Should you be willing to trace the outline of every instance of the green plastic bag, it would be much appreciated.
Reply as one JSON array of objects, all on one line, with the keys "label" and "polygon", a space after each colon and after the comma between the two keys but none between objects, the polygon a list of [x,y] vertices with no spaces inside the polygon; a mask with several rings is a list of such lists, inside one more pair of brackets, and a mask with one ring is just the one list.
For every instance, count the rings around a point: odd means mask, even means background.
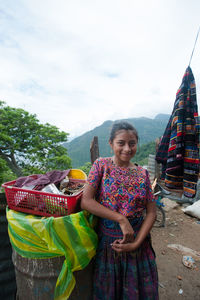
[{"label": "green plastic bag", "polygon": [[44,218],[26,214],[7,209],[8,231],[11,243],[16,252],[22,256],[28,258],[44,259],[61,256],[66,256],[60,273],[57,280],[54,297],[55,300],[68,299],[75,285],[75,279],[72,272],[83,269],[87,266],[92,258],[95,254],[98,240],[97,235],[94,230],[96,219],[94,216],[85,211],[67,216],[55,218],[54,217]]}]

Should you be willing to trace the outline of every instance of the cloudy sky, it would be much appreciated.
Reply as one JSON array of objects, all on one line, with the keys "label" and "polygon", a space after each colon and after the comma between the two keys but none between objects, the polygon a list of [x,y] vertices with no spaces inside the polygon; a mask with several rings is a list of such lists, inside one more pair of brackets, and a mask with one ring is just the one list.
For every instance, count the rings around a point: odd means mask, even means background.
[{"label": "cloudy sky", "polygon": [[[47,122],[69,133],[71,138],[100,125],[106,120],[112,120],[145,116],[153,119],[157,113],[171,113],[175,99],[175,95],[189,62],[192,51],[200,24],[200,0],[194,0],[54,0],[0,0],[0,99],[5,101],[7,105],[24,109],[37,115],[38,119],[43,123]],[[191,67],[195,76],[199,103],[200,79],[200,35],[191,63]]]}]

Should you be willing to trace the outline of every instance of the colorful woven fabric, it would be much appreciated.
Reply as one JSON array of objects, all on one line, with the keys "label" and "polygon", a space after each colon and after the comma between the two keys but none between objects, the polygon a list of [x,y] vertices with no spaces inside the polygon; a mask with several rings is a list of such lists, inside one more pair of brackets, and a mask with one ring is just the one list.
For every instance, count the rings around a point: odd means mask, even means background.
[{"label": "colorful woven fabric", "polygon": [[[118,223],[104,219],[99,219],[99,231],[98,229],[99,243],[95,262],[94,285],[94,300],[114,300],[145,299],[158,300],[158,279],[154,253],[148,236],[137,251],[119,254],[112,249],[110,244],[117,239],[121,239],[123,235]],[[146,208],[147,203],[153,201],[151,186],[148,174],[146,170],[139,166],[135,168],[124,168],[116,166],[113,162],[111,158],[99,158],[94,163],[88,177],[88,184],[92,185],[97,190],[96,199],[103,205],[128,217],[136,235],[143,221],[143,213]]]},{"label": "colorful woven fabric", "polygon": [[165,184],[168,188],[177,189],[184,189],[184,195],[191,198],[195,196],[196,192],[196,186],[198,178],[199,170],[199,123],[198,110],[196,96],[196,89],[194,77],[191,68],[188,67],[185,73],[180,87],[177,92],[173,110],[156,155],[157,162],[163,164],[163,176],[165,180]]},{"label": "colorful woven fabric", "polygon": [[68,299],[75,285],[75,279],[72,272],[83,269],[87,266],[96,252],[97,242],[97,236],[94,230],[93,230],[95,223],[94,217],[85,211],[67,216],[55,218],[42,218],[37,216],[29,215],[11,210],[7,210],[8,227],[8,231],[11,243],[16,252],[22,256],[28,258],[32,258],[41,259],[61,256],[65,256],[65,261],[58,277],[55,289],[54,298],[56,300]]},{"label": "colorful woven fabric", "polygon": [[136,216],[138,217],[142,215],[143,211],[146,207],[146,203],[149,201],[154,201],[152,194],[151,186],[148,173],[146,170],[137,165],[135,169],[131,168],[122,168],[117,166],[113,164],[112,160],[109,156],[108,158],[100,158],[95,161],[91,169],[90,173],[88,177],[88,183],[94,187],[97,191],[96,199],[103,205],[126,216]]},{"label": "colorful woven fabric", "polygon": [[[122,238],[122,233],[119,224],[105,219],[101,219],[99,225],[99,243],[95,260],[94,281],[94,300],[128,300],[132,299],[137,300],[141,299],[150,300],[158,300],[158,277],[154,251],[151,244],[150,236],[149,234],[139,249],[131,252],[117,253],[112,249],[110,244],[116,239]],[[129,220],[135,232],[135,236],[136,236],[144,218],[134,218]]]}]

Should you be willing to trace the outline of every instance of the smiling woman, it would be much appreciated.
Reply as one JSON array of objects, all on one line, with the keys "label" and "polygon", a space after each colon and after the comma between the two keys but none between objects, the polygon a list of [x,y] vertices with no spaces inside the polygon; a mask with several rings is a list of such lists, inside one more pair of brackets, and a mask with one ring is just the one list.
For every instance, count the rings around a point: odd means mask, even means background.
[{"label": "smiling woman", "polygon": [[117,165],[123,167],[133,167],[134,169],[134,164],[130,162],[131,158],[135,155],[137,150],[138,136],[137,132],[133,127],[133,126],[127,123],[123,122],[119,123],[114,124],[111,132],[111,136],[109,142],[111,147],[115,154],[113,158],[113,162]]},{"label": "smiling woman", "polygon": [[[99,237],[99,243],[95,260],[94,283],[94,300],[137,299],[145,299],[158,300],[158,277],[154,251],[151,244],[150,231],[154,223],[156,214],[155,203],[153,198],[148,172],[144,169],[130,161],[137,151],[138,135],[136,129],[130,124],[126,122],[114,123],[111,133],[109,142],[114,153],[113,157],[100,158],[95,161],[90,171],[86,185],[84,189],[81,206],[93,214],[99,217],[97,232]],[[145,210],[147,215],[143,217]]]}]

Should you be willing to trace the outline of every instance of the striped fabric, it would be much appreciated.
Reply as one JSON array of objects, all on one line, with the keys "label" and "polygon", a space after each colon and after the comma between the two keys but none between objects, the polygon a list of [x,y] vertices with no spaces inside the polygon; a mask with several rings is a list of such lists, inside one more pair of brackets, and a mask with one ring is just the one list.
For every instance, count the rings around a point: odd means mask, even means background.
[{"label": "striped fabric", "polygon": [[163,179],[165,179],[165,184],[168,188],[177,189],[183,189],[184,193],[184,196],[192,198],[196,195],[196,187],[199,171],[199,130],[200,126],[199,123],[198,110],[196,96],[196,89],[194,77],[191,68],[188,67],[183,77],[181,85],[177,92],[174,107],[157,152],[156,157],[157,162],[163,164]]},{"label": "striped fabric", "polygon": [[72,272],[83,269],[87,266],[96,252],[97,242],[97,236],[94,230],[95,221],[94,217],[85,211],[67,216],[55,218],[43,218],[36,216],[26,214],[7,209],[8,229],[9,236],[13,247],[17,253],[24,257],[40,259],[56,257],[61,256],[65,256],[65,260],[61,271],[58,277],[55,289],[54,299],[59,300],[64,299],[68,299],[75,285],[75,279]]},{"label": "striped fabric", "polygon": [[[123,236],[121,229],[118,223],[105,219],[99,219],[98,231],[99,241],[97,253],[95,258],[94,277],[94,295],[93,300],[152,300],[159,300],[158,291],[158,276],[154,250],[152,247],[150,233],[145,239],[141,245],[137,250],[128,252],[118,253],[112,250],[110,245],[117,239],[121,239]],[[129,221],[134,231],[135,238],[143,223],[143,217],[137,218],[129,218]]]}]

